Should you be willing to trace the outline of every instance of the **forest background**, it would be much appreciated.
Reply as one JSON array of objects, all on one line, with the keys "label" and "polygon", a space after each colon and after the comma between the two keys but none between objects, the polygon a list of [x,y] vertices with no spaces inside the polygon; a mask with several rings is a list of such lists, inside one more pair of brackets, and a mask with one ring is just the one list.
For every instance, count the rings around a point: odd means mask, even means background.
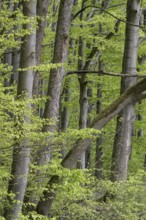
[{"label": "forest background", "polygon": [[37,220],[49,219],[110,220],[146,219],[146,200],[145,196],[146,190],[146,175],[145,171],[146,163],[145,115],[146,111],[146,69],[145,35],[146,29],[146,0],[132,0],[37,0],[0,0],[0,70],[1,74],[0,81],[0,146],[0,220],[28,219]]}]

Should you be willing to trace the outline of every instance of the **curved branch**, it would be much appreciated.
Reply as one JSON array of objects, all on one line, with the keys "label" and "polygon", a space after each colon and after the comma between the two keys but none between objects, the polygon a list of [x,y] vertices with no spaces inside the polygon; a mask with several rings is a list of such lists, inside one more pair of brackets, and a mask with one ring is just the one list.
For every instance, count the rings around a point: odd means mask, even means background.
[{"label": "curved branch", "polygon": [[68,71],[66,75],[79,74],[98,74],[99,76],[106,75],[110,76],[123,77],[123,78],[126,77],[130,77],[145,78],[146,76],[146,74],[134,74],[136,75],[125,74],[113,73],[101,71],[102,70],[97,71],[91,70],[92,71],[88,70],[71,70],[73,71]]},{"label": "curved branch", "polygon": [[100,10],[105,12],[106,13],[119,21],[123,22],[123,23],[131,25],[137,27],[141,28],[145,28],[145,26],[133,24],[134,23],[127,22],[127,21],[120,18],[119,18],[113,14],[106,10],[100,7],[92,5],[88,5],[86,6],[77,12],[74,16],[72,20],[74,20],[78,15],[84,11],[89,8],[93,8],[100,9]]}]

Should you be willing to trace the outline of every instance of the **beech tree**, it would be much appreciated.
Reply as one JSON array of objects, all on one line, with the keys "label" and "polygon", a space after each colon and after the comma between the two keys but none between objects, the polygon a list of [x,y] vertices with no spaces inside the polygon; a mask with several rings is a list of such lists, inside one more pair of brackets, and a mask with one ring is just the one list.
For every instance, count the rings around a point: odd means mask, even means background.
[{"label": "beech tree", "polygon": [[[127,179],[128,167],[128,163],[131,152],[131,138],[133,130],[133,122],[135,117],[134,112],[134,105],[130,105],[119,114],[117,120],[117,126],[115,134],[113,154],[112,160],[112,171],[111,178],[113,181],[118,180],[123,180]],[[141,14],[140,9],[140,1],[135,0],[137,1],[128,1],[127,4],[127,21],[125,35],[125,44],[123,62],[122,69],[122,73],[128,73],[132,75],[136,74],[136,64],[137,58],[138,42],[139,38],[138,33],[138,26],[140,22],[140,18]],[[128,77],[129,78],[122,78],[121,83],[121,93],[136,82],[136,78],[132,78]],[[134,25],[129,25],[129,23],[131,24],[132,23]]]},{"label": "beech tree", "polygon": [[[30,156],[30,151],[29,136],[23,136],[23,127],[21,127],[21,123],[29,124],[30,122],[30,116],[25,113],[22,119],[22,115],[18,116],[20,121],[16,122],[16,126],[20,126],[20,129],[22,129],[22,134],[16,142],[13,148],[13,156],[12,169],[11,174],[12,176],[9,182],[8,193],[14,193],[14,198],[12,199],[8,194],[8,198],[10,205],[6,209],[4,215],[6,219],[18,219],[21,212],[28,177],[29,170]],[[36,37],[35,28],[33,28],[33,23],[35,23],[36,9],[36,1],[30,2],[23,2],[23,14],[29,18],[33,19],[30,24],[25,24],[25,29],[30,31],[33,33],[28,35],[23,38],[23,42],[21,46],[20,59],[20,68],[22,69],[19,73],[18,83],[17,96],[18,99],[31,99],[32,95],[32,90],[34,74],[33,70],[30,69],[31,66],[35,66],[35,47]],[[25,111],[29,111],[31,107],[31,103],[28,103]]]},{"label": "beech tree", "polygon": [[[73,3],[73,1],[67,2],[69,1],[61,1],[60,4],[58,18],[56,34],[55,40],[54,51],[53,59],[53,63],[58,64],[62,63],[62,67],[57,68],[52,70],[50,75],[48,87],[47,96],[50,97],[47,101],[44,112],[44,118],[48,118],[52,120],[53,124],[51,123],[50,125],[44,126],[43,130],[44,132],[48,131],[53,132],[58,129],[57,128],[57,123],[59,112],[59,107],[61,91],[63,78],[64,77],[66,73],[65,69],[64,64],[67,60],[68,37],[70,27],[71,17],[71,11]],[[46,146],[48,147],[44,147],[39,153],[40,155],[39,162],[37,162],[41,165],[45,163],[48,163],[50,159],[50,147]]]},{"label": "beech tree", "polygon": [[[142,129],[145,134],[145,102],[146,94],[145,53],[145,7],[146,1],[132,0],[123,1],[111,0],[98,1],[86,0],[64,0],[56,1],[52,0],[22,1],[17,0],[9,2],[5,1],[0,2],[0,19],[1,23],[0,30],[1,37],[0,42],[0,69],[1,73],[0,84],[0,125],[0,183],[1,187],[0,194],[0,218],[5,219],[111,219],[145,219],[145,175],[145,136],[132,136]],[[143,116],[143,120],[136,121],[135,114]],[[90,156],[87,166],[86,156]]]},{"label": "beech tree", "polygon": [[[46,17],[48,12],[48,8],[50,1],[48,0],[40,1],[38,0],[37,3],[37,16],[39,17],[38,20],[38,28],[36,32],[36,65],[40,65],[41,58],[42,44],[44,36],[46,20]],[[33,88],[33,95],[37,95],[39,94],[40,80],[41,82],[40,72],[38,71],[37,70],[34,77]]]}]

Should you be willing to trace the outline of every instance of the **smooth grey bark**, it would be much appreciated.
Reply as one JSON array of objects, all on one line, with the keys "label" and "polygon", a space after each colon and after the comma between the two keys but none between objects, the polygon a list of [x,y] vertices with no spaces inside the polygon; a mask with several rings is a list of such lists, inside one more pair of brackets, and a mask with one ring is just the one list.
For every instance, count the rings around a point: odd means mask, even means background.
[{"label": "smooth grey bark", "polygon": [[[87,91],[87,84],[86,73],[84,76],[83,74],[79,76],[78,79],[80,87],[79,105],[80,105],[79,123],[79,129],[83,129],[86,128],[87,124],[87,116],[88,108]],[[83,69],[84,65],[84,48],[85,50],[84,40],[82,36],[79,36],[78,53],[78,70],[79,70]],[[84,152],[77,164],[77,167],[83,169],[85,168],[85,152]],[[84,20],[83,19],[83,11],[80,15],[80,21]],[[87,0],[82,0],[82,8],[83,8],[86,1]],[[82,25],[79,27],[82,28]]]},{"label": "smooth grey bark", "polygon": [[[46,103],[44,114],[44,118],[48,118],[53,121],[53,124],[48,125],[43,127],[43,132],[48,131],[53,132],[57,130],[59,109],[61,91],[62,87],[62,83],[63,79],[66,74],[64,64],[67,60],[68,56],[67,49],[68,51],[68,39],[71,21],[72,7],[74,2],[73,0],[67,1],[69,0],[61,0],[60,2],[56,33],[54,50],[53,63],[62,63],[62,67],[56,68],[51,71],[49,80],[47,96],[49,96],[49,98]],[[50,203],[49,198],[45,197],[40,200],[37,207],[37,212],[46,216],[48,216],[48,214],[50,207]],[[40,165],[48,163],[50,158],[50,145],[48,142],[48,147],[44,147],[39,153],[40,154],[39,163]]]},{"label": "smooth grey bark", "polygon": [[[65,132],[68,127],[69,123],[69,109],[67,105],[66,107],[67,102],[68,104],[70,100],[70,93],[71,95],[70,86],[70,78],[66,78],[64,84],[63,92],[62,93],[60,103],[60,118],[59,123],[60,121],[60,126],[59,130],[62,132]],[[65,156],[65,152],[66,152],[64,145],[63,144],[60,150],[60,151],[62,158]],[[63,98],[63,102],[65,102],[65,107],[64,104],[62,106],[62,96]]]},{"label": "smooth grey bark", "polygon": [[[7,52],[4,56],[4,63],[8,65],[9,66],[13,65],[12,64],[12,53],[7,51]],[[12,76],[11,74],[8,80],[6,77],[4,81],[5,87],[10,87],[8,86],[12,85],[13,81],[12,79]]]},{"label": "smooth grey bark", "polygon": [[[61,108],[60,119],[60,127],[61,131],[66,131],[67,127],[68,129],[69,117],[69,110],[67,106],[64,106],[62,110]],[[64,101],[65,103],[69,103],[70,99],[70,79],[66,79],[64,85],[64,93],[63,91],[64,95]]]},{"label": "smooth grey bark", "polygon": [[146,153],[144,156],[144,167],[146,170]]},{"label": "smooth grey bark", "polygon": [[[38,27],[36,33],[36,64],[37,66],[40,65],[41,57],[42,47],[42,43],[44,36],[44,31],[46,24],[46,17],[48,12],[48,8],[50,1],[51,0],[37,0],[37,16],[39,16],[38,21]],[[41,80],[40,76],[40,72],[38,71],[35,72],[33,87],[33,95],[35,95],[35,96],[39,94],[39,89]]]},{"label": "smooth grey bark", "polygon": [[[10,49],[9,50],[8,49],[4,55],[3,62],[9,66],[13,65],[12,64],[12,53]],[[6,78],[4,80],[5,87],[7,87],[11,86],[13,82],[12,77],[12,73],[9,78],[10,79]],[[7,2],[6,4],[8,8],[11,12],[13,11],[12,0],[10,0],[8,4]],[[8,91],[9,90],[5,91],[8,92]]]},{"label": "smooth grey bark", "polygon": [[[67,77],[64,81],[63,89],[60,99],[60,127],[61,131],[65,132],[68,127],[69,121],[69,108],[65,105],[66,106],[62,106],[62,98],[62,96],[64,100],[63,100],[65,103],[69,103],[70,99],[71,90],[70,89],[70,85],[71,79]],[[75,44],[74,39],[71,38],[69,42],[69,50],[70,48],[72,50],[72,54],[75,55],[75,53],[74,48],[73,50]],[[64,145],[61,150],[61,153],[64,158],[65,152]],[[73,64],[72,63],[72,59],[69,59],[69,65]],[[73,5],[75,6],[77,3],[77,1],[75,0],[74,1]],[[73,17],[73,14],[72,15]]]},{"label": "smooth grey bark", "polygon": [[[63,106],[62,108],[62,105],[61,100],[60,103],[60,127],[61,131],[66,131],[66,130],[68,126],[69,120],[69,110],[67,106]],[[64,98],[64,102],[67,103],[69,103],[70,99],[70,80],[71,82],[70,76],[68,79],[67,77],[64,81],[63,89],[60,100],[62,99],[62,96]],[[69,44],[69,49],[73,50],[72,54],[75,55],[74,53],[75,53],[73,49],[74,47],[74,40],[72,39],[70,39]],[[69,60],[69,64],[72,64],[72,60]],[[75,6],[76,2],[75,1],[73,5]]]},{"label": "smooth grey bark", "polygon": [[[145,61],[146,57],[146,56],[141,56],[143,57],[138,57],[138,63],[141,65],[143,65]],[[143,128],[139,128],[138,132],[137,133],[138,138],[139,137],[143,137],[144,133]],[[136,118],[138,121],[142,121],[143,120],[143,116],[140,111],[136,116]],[[142,101],[138,102],[139,108],[141,106],[141,102]],[[137,68],[137,71],[140,71],[141,69],[142,68]]]},{"label": "smooth grey bark", "polygon": [[[95,175],[97,178],[98,179],[102,179],[103,174],[102,174],[103,172],[102,171],[103,167],[102,164],[103,166],[102,161],[102,134],[101,134],[97,137],[96,142],[96,149],[95,164]],[[97,114],[101,114],[100,113],[102,109],[102,100],[101,102],[102,96],[102,85],[100,82],[97,86],[97,97],[96,108],[97,108],[96,110]],[[99,60],[99,64],[101,62],[103,62]],[[99,68],[100,70],[100,67]]]},{"label": "smooth grey bark", "polygon": [[[123,109],[128,105],[132,103],[132,104],[136,104],[140,99],[141,98],[145,98],[146,94],[142,94],[146,89],[146,79],[143,79],[130,88],[126,91],[116,100],[111,104],[96,117],[92,122],[90,127],[96,129],[100,130],[114,117]],[[78,140],[77,140],[73,147],[68,153],[63,160],[61,164],[64,167],[70,169],[74,168],[74,167],[79,159],[80,159],[83,152],[88,149],[88,147],[91,143],[91,139],[86,139],[84,140],[80,139]],[[48,186],[50,190],[45,190],[43,193],[43,198],[40,202],[38,206],[36,211],[40,214],[44,215],[49,216],[50,209],[54,199],[56,195],[56,189],[51,190],[54,183],[58,183],[60,180],[59,181],[59,176],[54,175],[48,182]],[[44,209],[43,210],[39,208],[40,203]]]},{"label": "smooth grey bark", "polygon": [[[102,175],[103,171],[102,173],[103,169],[102,171],[103,166],[102,161],[102,134],[101,134],[97,137],[96,142],[96,146],[95,163],[95,175],[97,179],[102,179]],[[97,83],[97,96],[96,109],[96,113],[99,114],[101,112],[102,108],[102,83]],[[99,57],[99,71],[103,71],[103,62]],[[102,24],[99,24],[99,31],[102,32]]]},{"label": "smooth grey bark", "polygon": [[[66,73],[65,69],[64,64],[67,61],[68,55],[67,51],[68,47],[68,39],[70,27],[71,19],[71,14],[72,10],[73,0],[70,1],[66,0],[61,0],[60,3],[57,25],[57,26],[54,49],[53,62],[54,63],[59,64],[57,63],[62,63],[62,67],[59,67],[55,69],[51,70],[50,75],[48,87],[47,95],[49,98],[46,103],[43,117],[47,119],[49,119],[54,123],[50,123],[50,125],[45,125],[43,129],[43,133],[44,132],[48,131],[53,132],[57,130],[59,109],[61,91],[62,87],[62,82],[64,77]],[[39,159],[38,163],[39,165],[46,164],[49,162],[50,158],[50,149],[49,142],[47,147],[43,147],[39,152]]]},{"label": "smooth grey bark", "polygon": [[13,80],[14,82],[18,82],[18,70],[20,62],[20,53],[18,52],[13,52],[12,55],[12,59],[13,73]]},{"label": "smooth grey bark", "polygon": [[[22,208],[23,201],[27,183],[29,169],[30,157],[30,153],[29,138],[27,138],[21,137],[20,139],[14,147],[13,152],[12,170],[11,173],[12,176],[9,182],[8,193],[12,193],[14,194],[14,198],[13,199],[8,196],[9,205],[6,209],[4,215],[4,216],[7,220],[11,220],[20,219],[19,215],[20,215]],[[36,37],[35,28],[33,32],[33,33],[29,35],[24,37],[23,42],[21,46],[20,59],[20,68],[25,68],[36,65],[35,64],[35,49]],[[32,96],[32,90],[34,74],[32,70],[27,70],[25,71],[20,71],[19,74],[17,93],[17,98],[22,98],[22,100],[24,95],[26,99],[30,99]],[[36,1],[32,1],[28,2],[25,1],[23,4],[23,14],[28,17],[35,17],[36,15]],[[25,115],[23,120],[27,123],[30,123],[30,119],[29,116]],[[28,30],[33,26],[31,24],[27,24],[23,27]],[[31,107],[31,104],[28,104],[27,109],[28,111]],[[20,118],[20,123],[22,122]],[[23,134],[23,129],[22,132]]]},{"label": "smooth grey bark", "polygon": [[[13,82],[18,82],[18,69],[20,66],[20,51],[16,51],[18,50],[12,52],[12,59],[13,73],[13,79],[12,77]],[[18,3],[14,3],[13,10],[16,11],[18,9],[19,5]],[[16,31],[18,27],[15,27],[15,29]],[[19,40],[21,40],[20,38]]]},{"label": "smooth grey bark", "polygon": [[[90,86],[87,90],[88,105],[88,109],[87,122],[87,127],[90,127],[91,120],[90,113],[93,111],[94,105],[91,100],[93,96],[93,91],[91,87]],[[89,169],[91,165],[91,147],[90,144],[88,148],[85,152],[85,168]]]},{"label": "smooth grey bark", "polygon": [[[138,138],[139,137],[143,137],[144,135],[144,133],[143,128],[139,128],[138,132],[137,133]],[[138,113],[137,116],[137,120],[139,121],[143,121],[143,117],[141,113]],[[141,103],[142,102],[139,102],[139,106]]]},{"label": "smooth grey bark", "polygon": [[[112,160],[111,176],[111,180],[113,181],[120,180],[125,180],[127,179],[128,171],[128,166],[129,158],[131,151],[131,138],[133,126],[133,122],[135,118],[134,113],[134,108],[133,104],[129,104],[118,116],[117,119],[117,124],[114,141]],[[125,44],[123,60],[122,71],[123,74],[127,74],[127,73],[132,75],[136,74],[136,65],[137,58],[138,40],[139,40],[138,33],[138,27],[131,25],[127,24],[132,23],[136,25],[139,25],[140,15],[140,1],[138,0],[128,0],[127,3],[127,18],[126,20],[128,23],[126,23],[125,40]],[[121,94],[132,85],[136,82],[136,78],[132,78],[128,77],[129,78],[122,78],[121,83]]]},{"label": "smooth grey bark", "polygon": [[[43,39],[45,34],[46,21],[46,17],[48,12],[48,7],[50,3],[50,0],[37,0],[36,11],[36,13],[38,17],[37,21],[36,38],[36,54],[35,52],[36,60],[36,66],[39,66],[41,62],[42,46]],[[34,75],[33,86],[32,94],[34,98],[38,96],[40,93],[40,88],[42,85],[41,77],[40,75],[40,71],[37,70]],[[37,204],[37,202],[36,195],[34,200],[34,194],[35,193],[31,192],[28,198],[27,193],[26,193],[24,201],[30,203]],[[37,110],[39,111],[39,115],[42,116],[42,113],[43,109],[35,109],[37,105],[33,104],[33,108],[37,111]],[[31,206],[28,208],[30,212],[31,211],[35,208]],[[33,183],[29,182],[28,181],[28,185],[30,185]],[[39,173],[38,174],[39,176]]]}]

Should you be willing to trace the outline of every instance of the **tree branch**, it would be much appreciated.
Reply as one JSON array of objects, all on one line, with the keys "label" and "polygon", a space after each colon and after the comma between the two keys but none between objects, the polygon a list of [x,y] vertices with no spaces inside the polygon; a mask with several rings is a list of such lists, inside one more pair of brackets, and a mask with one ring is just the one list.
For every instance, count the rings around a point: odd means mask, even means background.
[{"label": "tree branch", "polygon": [[73,71],[69,71],[68,70],[67,75],[78,74],[98,74],[100,76],[106,75],[110,76],[123,77],[130,77],[145,78],[146,76],[146,74],[134,74],[136,75],[125,74],[113,73],[101,71],[102,70],[97,71],[91,70],[92,71],[88,70],[71,70]]},{"label": "tree branch", "polygon": [[134,23],[127,22],[127,21],[120,18],[119,18],[113,14],[106,10],[100,7],[92,5],[88,5],[86,6],[77,12],[74,16],[72,20],[74,20],[77,16],[88,8],[95,8],[100,10],[103,11],[117,20],[123,22],[123,23],[131,25],[137,27],[141,28],[145,28],[145,26],[133,24]]},{"label": "tree branch", "polygon": [[[91,128],[97,129],[100,130],[114,117],[122,110],[128,105],[132,103],[132,104],[136,104],[143,96],[142,94],[146,89],[146,79],[145,79],[138,81],[135,85],[131,87],[127,90],[118,98],[104,110],[93,120],[91,124]],[[87,140],[78,140],[75,145],[73,149],[68,153],[62,162],[62,166],[68,168],[73,168],[76,163],[79,159],[81,154],[86,150],[91,141],[90,139],[85,139]]]},{"label": "tree branch", "polygon": [[[143,79],[139,81],[134,85],[127,90],[117,99],[104,110],[95,118],[91,124],[91,128],[97,129],[100,130],[114,117],[122,110],[128,105],[132,103],[135,104],[143,97],[144,99],[144,95],[143,93],[146,89],[146,79]],[[80,160],[82,154],[88,147],[91,142],[91,139],[87,139],[83,140],[84,139],[78,139],[75,144],[74,146],[68,153],[63,160],[61,164],[64,168],[72,169],[74,167],[78,160]],[[53,201],[56,195],[56,190],[58,189],[56,189],[52,191],[44,191],[43,195],[43,199],[39,201],[39,203],[37,207],[37,212],[41,214],[39,211],[39,207],[42,203],[47,204],[47,210],[49,211]],[[52,185],[57,183],[60,181],[59,176],[55,175],[54,174],[48,183],[49,186],[53,186]]]}]

